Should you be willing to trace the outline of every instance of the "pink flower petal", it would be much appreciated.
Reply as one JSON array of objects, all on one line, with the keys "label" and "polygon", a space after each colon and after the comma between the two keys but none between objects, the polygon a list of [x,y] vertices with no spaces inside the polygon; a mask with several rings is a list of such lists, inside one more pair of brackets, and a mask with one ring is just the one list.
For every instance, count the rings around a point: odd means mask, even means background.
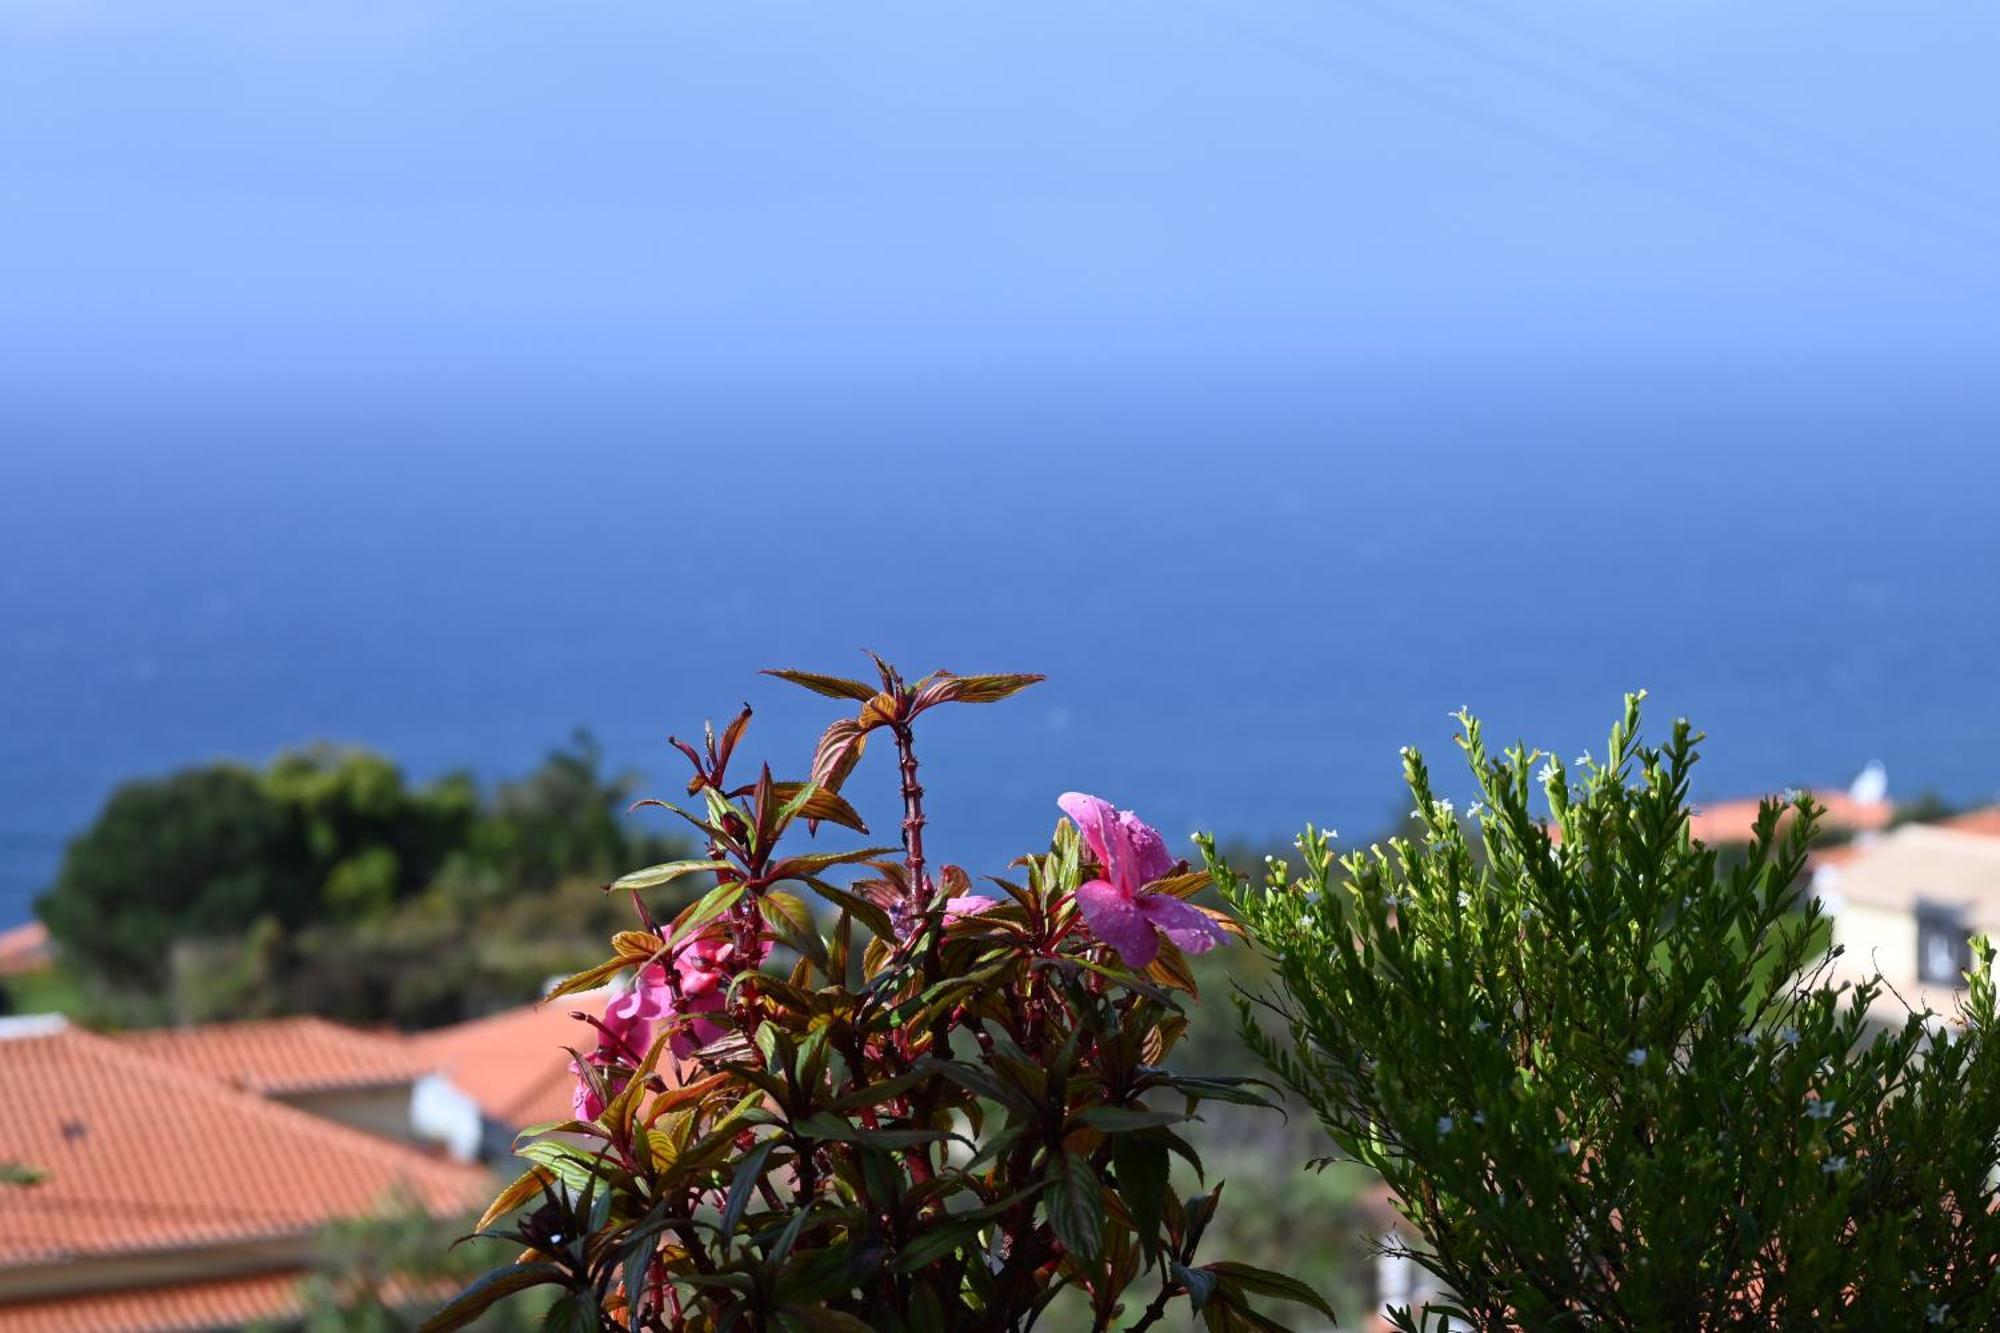
[{"label": "pink flower petal", "polygon": [[1225,941],[1225,934],[1213,919],[1191,904],[1167,894],[1141,894],[1136,906],[1141,916],[1185,953],[1202,953]]},{"label": "pink flower petal", "polygon": [[728,1030],[723,1024],[697,1016],[721,1011],[724,1006],[725,993],[723,988],[717,987],[688,998],[685,1007],[687,1021],[676,1030],[670,1042],[670,1047],[676,1058],[687,1059],[699,1049],[715,1040]]},{"label": "pink flower petal", "polygon": [[946,901],[943,921],[947,926],[962,918],[976,915],[998,904],[997,900],[987,896],[974,894],[952,897]]},{"label": "pink flower petal", "polygon": [[1109,870],[1114,863],[1107,836],[1117,821],[1117,811],[1107,802],[1097,797],[1077,792],[1068,792],[1058,798],[1057,805],[1074,823],[1098,862]]},{"label": "pink flower petal", "polygon": [[1131,969],[1144,969],[1158,953],[1158,938],[1152,926],[1140,912],[1138,900],[1107,880],[1095,880],[1081,886],[1076,893],[1080,909],[1087,925],[1098,939],[1112,947]]},{"label": "pink flower petal", "polygon": [[1168,852],[1163,839],[1158,831],[1143,822],[1132,811],[1120,811],[1118,821],[1131,852],[1131,872],[1134,885],[1143,885],[1164,877],[1173,870],[1176,860]]},{"label": "pink flower petal", "polygon": [[575,1118],[586,1121],[594,1121],[604,1110],[605,1102],[573,1061],[570,1068],[577,1080],[572,1097],[572,1107]]}]

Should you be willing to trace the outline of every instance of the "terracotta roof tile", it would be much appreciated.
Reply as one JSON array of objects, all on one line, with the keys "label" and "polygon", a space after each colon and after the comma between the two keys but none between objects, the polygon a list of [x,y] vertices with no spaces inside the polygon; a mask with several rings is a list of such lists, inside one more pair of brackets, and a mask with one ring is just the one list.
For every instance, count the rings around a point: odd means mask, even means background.
[{"label": "terracotta roof tile", "polygon": [[182,1333],[206,1333],[210,1330],[236,1329],[254,1321],[290,1319],[301,1313],[299,1289],[304,1273],[296,1269],[271,1273],[42,1299],[0,1306],[0,1333]]},{"label": "terracotta roof tile", "polygon": [[[1700,806],[1690,819],[1690,833],[1694,838],[1711,845],[1748,843],[1751,839],[1760,804],[1758,798],[1731,800]],[[1820,832],[1867,832],[1886,828],[1895,813],[1892,802],[1859,802],[1840,789],[1818,789],[1811,793],[1815,801],[1826,808],[1818,825]],[[1781,827],[1790,820],[1788,813],[1781,817]]]},{"label": "terracotta roof tile", "polygon": [[517,1128],[570,1117],[574,1078],[569,1071],[570,1056],[567,1047],[586,1048],[594,1044],[595,1033],[569,1016],[574,1010],[601,1011],[608,993],[602,990],[566,996],[545,1005],[524,1005],[468,1022],[411,1036],[408,1041],[423,1058],[471,1097],[491,1120]]},{"label": "terracotta roof tile", "polygon": [[1993,805],[1946,818],[1938,822],[1940,826],[1959,832],[2000,838],[2000,805]]},{"label": "terracotta roof tile", "polygon": [[133,1049],[234,1086],[269,1095],[276,1095],[410,1083],[432,1071],[433,1067],[401,1037],[363,1032],[314,1017],[299,1017],[122,1033],[117,1040]]},{"label": "terracotta roof tile", "polygon": [[53,951],[47,927],[39,922],[29,922],[0,932],[0,976],[18,975],[48,967],[53,961]]},{"label": "terracotta roof tile", "polygon": [[368,1215],[400,1190],[442,1216],[476,1209],[491,1186],[483,1173],[235,1089],[107,1038],[69,1027],[0,1039],[0,1159],[24,1162],[47,1174],[32,1188],[0,1190],[0,1267],[306,1235],[333,1220]]}]

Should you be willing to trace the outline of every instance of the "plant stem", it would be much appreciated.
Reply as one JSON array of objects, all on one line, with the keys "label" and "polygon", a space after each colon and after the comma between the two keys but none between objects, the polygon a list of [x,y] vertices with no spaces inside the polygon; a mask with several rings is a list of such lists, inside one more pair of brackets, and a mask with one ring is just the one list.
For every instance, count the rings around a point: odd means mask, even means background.
[{"label": "plant stem", "polygon": [[904,811],[902,826],[911,912],[917,911],[928,899],[923,842],[923,830],[926,822],[922,805],[924,790],[918,781],[918,764],[914,753],[913,732],[907,722],[893,726],[899,760]]}]

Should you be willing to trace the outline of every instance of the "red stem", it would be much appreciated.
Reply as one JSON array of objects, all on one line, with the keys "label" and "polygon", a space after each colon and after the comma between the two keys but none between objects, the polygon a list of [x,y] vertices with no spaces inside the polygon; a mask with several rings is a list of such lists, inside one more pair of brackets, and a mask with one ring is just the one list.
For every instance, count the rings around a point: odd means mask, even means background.
[{"label": "red stem", "polygon": [[926,822],[922,805],[924,790],[918,781],[918,764],[914,753],[912,729],[905,723],[898,723],[893,728],[899,759],[905,815],[902,824],[910,898],[909,906],[912,912],[921,908],[929,898],[923,846],[923,830]]}]

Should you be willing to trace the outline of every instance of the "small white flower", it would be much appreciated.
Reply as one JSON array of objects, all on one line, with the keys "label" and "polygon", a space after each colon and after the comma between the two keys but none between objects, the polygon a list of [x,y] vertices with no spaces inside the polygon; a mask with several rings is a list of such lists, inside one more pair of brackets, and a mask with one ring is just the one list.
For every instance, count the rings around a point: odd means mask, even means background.
[{"label": "small white flower", "polygon": [[1782,1043],[1790,1047],[1796,1047],[1801,1039],[1801,1033],[1794,1027],[1788,1025],[1780,1028],[1779,1033],[1779,1038]]},{"label": "small white flower", "polygon": [[1483,1127],[1487,1121],[1483,1111],[1475,1110],[1471,1118],[1473,1123],[1477,1126]]},{"label": "small white flower", "polygon": [[1591,763],[1589,753],[1586,751],[1577,756],[1574,762],[1577,767],[1586,767]]},{"label": "small white flower", "polygon": [[1531,905],[1522,907],[1521,914],[1521,918],[1524,923],[1533,920],[1538,914],[1536,908]]},{"label": "small white flower", "polygon": [[1948,1303],[1926,1304],[1926,1321],[1931,1324],[1940,1325],[1945,1322],[1949,1309]]},{"label": "small white flower", "polygon": [[1836,1108],[1836,1103],[1830,1099],[1819,1099],[1807,1103],[1806,1113],[1809,1118],[1818,1121],[1823,1121],[1832,1117]]},{"label": "small white flower", "polygon": [[1843,1155],[1828,1157],[1822,1165],[1822,1169],[1825,1174],[1835,1174],[1845,1169],[1848,1164],[1848,1158]]},{"label": "small white flower", "polygon": [[1800,788],[1787,786],[1781,794],[1782,800],[1788,804],[1794,804],[1799,801],[1803,794]]},{"label": "small white flower", "polygon": [[1457,896],[1457,902],[1461,909],[1469,909],[1472,905],[1472,899],[1469,891],[1461,890]]},{"label": "small white flower", "polygon": [[1484,810],[1483,802],[1476,800],[1468,804],[1467,813],[1468,817],[1478,817]]},{"label": "small white flower", "polygon": [[1437,1118],[1436,1125],[1437,1133],[1440,1138],[1447,1136],[1454,1130],[1454,1119],[1449,1115],[1442,1115]]},{"label": "small white flower", "polygon": [[1265,864],[1270,865],[1275,864],[1275,855],[1267,854],[1263,857]]},{"label": "small white flower", "polygon": [[1537,781],[1543,785],[1548,785],[1554,781],[1557,771],[1553,759],[1545,762],[1537,775]]},{"label": "small white flower", "polygon": [[1415,752],[1414,748],[1408,745],[1399,746],[1399,754],[1403,757],[1408,758],[1414,756]]},{"label": "small white flower", "polygon": [[1474,1020],[1471,1026],[1471,1030],[1477,1034],[1482,1034],[1490,1029],[1491,1025],[1489,1021],[1481,1017]]},{"label": "small white flower", "polygon": [[1648,1049],[1643,1047],[1636,1047],[1627,1052],[1625,1059],[1627,1064],[1636,1067],[1640,1067],[1646,1064],[1648,1057]]},{"label": "small white flower", "polygon": [[1450,817],[1454,812],[1453,802],[1447,798],[1440,798],[1435,803],[1435,809],[1442,817]]}]

